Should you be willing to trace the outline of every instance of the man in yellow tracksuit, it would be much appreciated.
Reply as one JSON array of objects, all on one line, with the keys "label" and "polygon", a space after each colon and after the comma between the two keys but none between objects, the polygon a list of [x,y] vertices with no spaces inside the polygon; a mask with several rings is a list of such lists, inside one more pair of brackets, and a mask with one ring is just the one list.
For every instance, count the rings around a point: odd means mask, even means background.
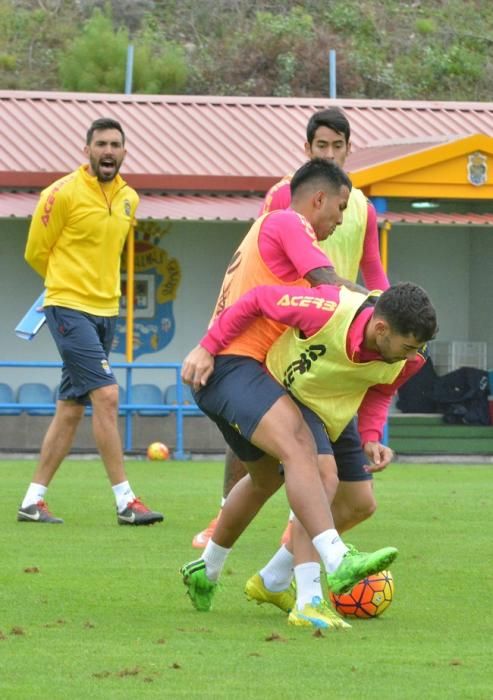
[{"label": "man in yellow tracksuit", "polygon": [[101,118],[93,122],[87,133],[85,152],[89,162],[55,182],[42,192],[30,226],[25,253],[26,262],[45,280],[44,309],[48,326],[63,361],[62,374],[55,415],[43,440],[38,465],[18,512],[17,519],[24,522],[61,523],[47,508],[45,496],[49,484],[70,449],[87,404],[93,404],[93,434],[115,496],[118,524],[146,525],[163,520],[163,514],[149,510],[135,495],[126,477],[118,423],[118,385],[108,360],[119,310],[120,286],[120,258],[128,234],[135,223],[135,213],[140,198],[118,173],[126,153],[124,133],[120,124],[112,119]]}]

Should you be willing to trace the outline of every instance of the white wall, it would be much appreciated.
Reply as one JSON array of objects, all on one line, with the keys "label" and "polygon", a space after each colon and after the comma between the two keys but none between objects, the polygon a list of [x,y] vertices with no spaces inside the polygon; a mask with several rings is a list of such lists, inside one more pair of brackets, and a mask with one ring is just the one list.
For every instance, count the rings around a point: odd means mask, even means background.
[{"label": "white wall", "polygon": [[489,366],[493,368],[493,314],[491,310],[493,303],[493,227],[471,228],[452,226],[410,226],[394,225],[389,235],[389,275],[391,283],[409,280],[420,284],[427,290],[436,306],[440,330],[437,339],[441,341],[457,340],[482,341],[488,343]]},{"label": "white wall", "polygon": [[[206,223],[177,222],[160,243],[170,256],[178,259],[182,276],[174,306],[176,325],[175,336],[167,347],[157,353],[142,355],[136,359],[140,362],[181,362],[186,354],[197,342],[206,329],[226,267],[235,249],[248,229],[248,225],[243,223]],[[0,351],[0,360],[31,361],[58,361],[59,357],[48,330],[45,326],[38,336],[30,342],[18,339],[14,333],[15,325],[42,290],[42,281],[24,261],[23,254],[27,235],[28,221],[19,219],[0,220],[0,238],[2,242],[2,254],[0,258],[0,273],[2,340]],[[10,369],[0,368],[0,381],[7,381],[15,388],[21,383],[27,381],[41,381],[54,388],[59,380],[59,371],[51,369]],[[154,370],[135,371],[134,382],[156,382],[163,386],[174,383],[171,373],[166,373],[165,379]],[[125,361],[124,354],[112,353],[112,361]],[[123,370],[117,372],[120,383],[125,384]]]},{"label": "white wall", "polygon": [[469,304],[470,339],[485,340],[488,344],[488,367],[493,369],[493,228],[488,226],[483,228],[475,228],[472,232],[470,239],[471,253],[471,279]]},{"label": "white wall", "polygon": [[[493,366],[493,231],[491,227],[469,229],[453,227],[394,225],[389,237],[389,274],[391,282],[410,280],[420,284],[427,289],[438,311],[441,340],[482,340],[489,344],[489,367]],[[170,344],[160,352],[141,356],[136,360],[146,362],[180,362],[203,334],[210,316],[227,263],[247,229],[247,224],[176,222],[160,245],[180,262],[182,277],[175,303],[176,334]],[[18,218],[0,221],[0,236],[3,244],[0,266],[2,340],[0,355],[1,360],[59,360],[56,350],[46,327],[32,343],[17,339],[13,330],[18,320],[42,289],[41,281],[22,259],[27,232],[27,222]],[[58,383],[58,370],[7,370],[0,368],[0,379],[16,386],[24,381],[43,381],[53,387]],[[142,371],[133,377],[136,382],[150,381],[165,386],[172,382],[170,374],[165,378],[154,370]],[[124,355],[114,353],[112,361],[124,361]],[[117,377],[124,384],[123,375]]]},{"label": "white wall", "polygon": [[425,287],[437,309],[440,329],[439,339],[443,340],[454,339],[467,339],[468,335],[469,288],[470,284],[469,239],[467,232],[462,229],[435,228],[395,225],[389,235],[389,275],[391,283],[403,281],[411,281]]},{"label": "white wall", "polygon": [[463,340],[487,342],[488,346],[488,366],[493,368],[493,314],[490,310],[493,304],[493,227],[470,228],[454,226],[410,226],[394,225],[389,235],[389,276],[392,283],[408,280],[421,284],[429,293],[437,309],[440,331],[437,337],[438,341]]}]

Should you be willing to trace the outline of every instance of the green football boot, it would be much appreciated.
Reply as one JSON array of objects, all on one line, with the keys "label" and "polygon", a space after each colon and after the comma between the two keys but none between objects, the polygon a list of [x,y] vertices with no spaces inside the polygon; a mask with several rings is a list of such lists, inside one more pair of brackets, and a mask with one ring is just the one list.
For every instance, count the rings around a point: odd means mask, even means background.
[{"label": "green football boot", "polygon": [[213,598],[218,584],[208,579],[206,573],[206,566],[204,560],[200,559],[184,565],[180,570],[180,572],[183,578],[183,582],[187,588],[187,592],[191,600],[194,607],[199,611],[209,611],[211,607]]},{"label": "green football boot", "polygon": [[337,595],[350,591],[356,583],[370,575],[387,569],[397,556],[398,550],[393,547],[386,547],[378,550],[372,553],[366,553],[360,552],[350,545],[350,547],[344,556],[338,568],[331,574],[327,574],[327,583],[331,592]]}]

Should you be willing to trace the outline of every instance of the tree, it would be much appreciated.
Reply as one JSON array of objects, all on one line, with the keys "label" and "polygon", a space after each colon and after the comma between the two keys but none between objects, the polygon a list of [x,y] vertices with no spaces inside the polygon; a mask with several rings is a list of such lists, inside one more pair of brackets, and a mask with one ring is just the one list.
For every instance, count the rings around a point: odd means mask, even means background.
[{"label": "tree", "polygon": [[[111,18],[96,8],[84,26],[82,33],[72,44],[68,51],[59,58],[59,70],[63,88],[71,91],[94,92],[124,92],[127,53],[130,42],[128,30],[122,26],[115,30]],[[170,42],[162,42],[157,51],[147,35],[143,34],[140,40],[136,37],[133,89],[141,93],[175,93],[183,89],[187,78],[187,72],[183,49]]]}]

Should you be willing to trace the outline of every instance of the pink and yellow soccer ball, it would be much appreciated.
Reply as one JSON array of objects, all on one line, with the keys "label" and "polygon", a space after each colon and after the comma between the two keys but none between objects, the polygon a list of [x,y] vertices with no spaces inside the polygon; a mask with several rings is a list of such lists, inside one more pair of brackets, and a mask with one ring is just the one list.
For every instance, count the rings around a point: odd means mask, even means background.
[{"label": "pink and yellow soccer ball", "polygon": [[394,582],[391,572],[387,570],[369,576],[355,585],[352,590],[345,594],[337,595],[330,593],[330,598],[337,612],[347,617],[361,618],[366,619],[380,616],[390,605],[392,601],[394,593]]},{"label": "pink and yellow soccer ball", "polygon": [[169,449],[164,443],[160,442],[153,442],[148,446],[147,451],[147,456],[149,460],[156,461],[163,461],[169,458]]}]

